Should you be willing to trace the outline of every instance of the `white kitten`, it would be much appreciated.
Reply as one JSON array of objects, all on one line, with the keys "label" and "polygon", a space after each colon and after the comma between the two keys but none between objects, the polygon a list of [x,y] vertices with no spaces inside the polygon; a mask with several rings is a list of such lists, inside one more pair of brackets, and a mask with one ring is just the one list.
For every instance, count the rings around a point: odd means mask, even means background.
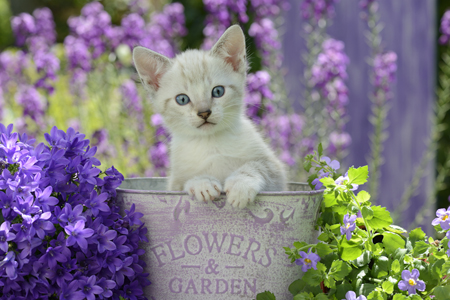
[{"label": "white kitten", "polygon": [[143,84],[150,94],[155,111],[163,116],[165,125],[172,134],[170,160],[170,173],[168,190],[183,190],[203,201],[212,200],[219,196],[222,190],[226,192],[228,201],[232,206],[242,208],[254,200],[257,193],[261,191],[279,191],[286,190],[286,175],[283,165],[270,148],[266,145],[250,120],[245,116],[243,99],[245,90],[247,66],[245,52],[245,38],[240,26],[234,25],[228,29],[210,51],[189,50],[171,59],[143,47],[136,47],[133,52],[134,62]]}]

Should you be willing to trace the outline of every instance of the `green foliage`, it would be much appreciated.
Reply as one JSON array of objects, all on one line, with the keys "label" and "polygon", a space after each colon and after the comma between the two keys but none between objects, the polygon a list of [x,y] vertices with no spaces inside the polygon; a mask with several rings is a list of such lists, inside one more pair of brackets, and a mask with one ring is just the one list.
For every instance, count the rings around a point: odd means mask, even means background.
[{"label": "green foliage", "polygon": [[[448,248],[448,237],[439,242],[427,237],[421,228],[417,228],[408,233],[404,228],[394,225],[390,214],[385,207],[371,205],[369,192],[361,191],[355,195],[352,184],[360,185],[366,183],[368,178],[367,166],[358,168],[351,167],[348,172],[348,178],[336,181],[336,174],[331,172],[331,176],[320,179],[326,189],[324,193],[324,200],[321,206],[321,214],[317,222],[321,232],[315,245],[300,241],[293,244],[294,248],[285,247],[285,251],[292,262],[300,258],[299,252],[309,250],[321,257],[315,268],[311,265],[302,278],[293,282],[289,288],[295,299],[327,299],[342,300],[348,291],[354,291],[357,296],[363,295],[368,299],[384,300],[421,299],[450,299],[450,260],[446,252]],[[408,295],[408,291],[401,291],[398,284],[402,280],[402,271],[411,271],[416,268],[420,273],[418,280],[424,281],[426,285],[425,291],[418,291],[413,295]],[[311,178],[316,178],[319,171],[330,171],[318,156],[324,151],[320,149],[306,158],[306,167],[315,172]],[[351,227],[351,223],[344,223],[344,216],[349,215],[345,220],[361,212],[355,223],[355,229],[351,231],[351,237],[348,241],[346,233],[341,234],[341,230],[346,230]],[[440,226],[436,226],[437,231],[444,232]]]}]

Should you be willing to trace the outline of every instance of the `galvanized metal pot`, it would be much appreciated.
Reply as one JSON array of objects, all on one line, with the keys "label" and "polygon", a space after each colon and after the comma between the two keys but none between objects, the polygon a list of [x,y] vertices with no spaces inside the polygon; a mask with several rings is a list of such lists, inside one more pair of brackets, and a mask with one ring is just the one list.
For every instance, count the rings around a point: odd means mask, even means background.
[{"label": "galvanized metal pot", "polygon": [[125,180],[117,190],[118,202],[122,209],[128,209],[134,202],[136,206],[136,210],[144,214],[143,220],[148,228],[149,243],[143,246],[146,251],[145,258],[151,284],[145,291],[147,298],[157,300],[186,299],[255,299],[257,293],[269,290],[273,292],[279,300],[293,299],[288,290],[288,285],[301,276],[300,267],[290,263],[282,247],[290,247],[294,241],[316,242],[317,234],[314,228],[324,191],[310,191],[308,184],[298,183],[289,183],[290,191],[278,192],[261,192],[254,203],[243,209],[234,209],[226,201],[226,196],[222,195],[219,200],[206,203],[197,201],[184,192],[165,191],[167,178],[134,178]]}]

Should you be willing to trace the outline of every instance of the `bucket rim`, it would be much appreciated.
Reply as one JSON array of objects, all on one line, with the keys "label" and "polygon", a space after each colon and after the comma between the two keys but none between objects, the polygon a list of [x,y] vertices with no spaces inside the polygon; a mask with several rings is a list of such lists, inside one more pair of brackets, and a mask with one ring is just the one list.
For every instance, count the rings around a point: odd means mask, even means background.
[{"label": "bucket rim", "polygon": [[[326,189],[319,189],[321,190],[303,191],[271,191],[261,192],[256,195],[258,196],[299,196],[297,195],[308,196],[321,195]],[[128,189],[120,188],[120,186],[115,189],[119,193],[149,194],[156,195],[183,195],[188,196],[188,193],[184,191],[170,191],[148,190]],[[125,178],[124,182],[125,181],[134,180],[140,180],[157,179],[162,180],[168,177],[134,177],[132,178]],[[301,182],[288,182],[288,184],[307,185],[307,183]],[[221,196],[226,196],[226,192],[221,192]]]}]

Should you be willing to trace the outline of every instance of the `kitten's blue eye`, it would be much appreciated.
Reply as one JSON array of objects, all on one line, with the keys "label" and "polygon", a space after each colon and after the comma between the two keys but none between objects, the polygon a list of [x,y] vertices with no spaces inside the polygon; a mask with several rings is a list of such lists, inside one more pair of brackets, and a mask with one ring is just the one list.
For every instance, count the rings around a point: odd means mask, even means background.
[{"label": "kitten's blue eye", "polygon": [[212,97],[218,98],[223,96],[225,91],[224,87],[222,86],[217,86],[213,88],[212,93]]},{"label": "kitten's blue eye", "polygon": [[185,105],[189,103],[190,101],[189,97],[188,96],[184,94],[179,94],[181,95],[176,96],[176,102],[180,105]]}]

